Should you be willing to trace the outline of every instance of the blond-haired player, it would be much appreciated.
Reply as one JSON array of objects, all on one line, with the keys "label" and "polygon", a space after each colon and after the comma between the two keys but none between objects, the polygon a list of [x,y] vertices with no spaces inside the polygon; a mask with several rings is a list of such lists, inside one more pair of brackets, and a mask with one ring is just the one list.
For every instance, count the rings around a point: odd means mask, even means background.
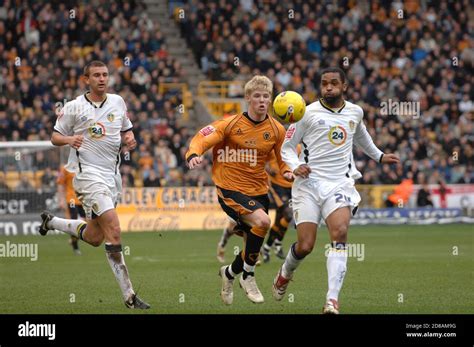
[{"label": "blond-haired player", "polygon": [[212,170],[213,180],[216,185],[219,203],[227,215],[237,222],[236,228],[244,235],[244,248],[236,257],[231,265],[221,267],[220,272],[222,279],[221,298],[225,304],[231,304],[233,300],[233,281],[238,274],[242,273],[239,282],[251,302],[262,303],[264,299],[255,281],[255,267],[263,241],[271,223],[268,213],[268,178],[264,168],[270,152],[275,151],[280,171],[287,179],[292,180],[293,176],[288,167],[283,163],[280,153],[285,133],[285,128],[268,114],[268,109],[272,99],[273,84],[266,76],[254,76],[245,86],[245,98],[248,105],[248,111],[215,122],[202,128],[194,137],[186,154],[186,159],[191,170],[202,164],[201,156],[213,146],[213,166]]}]

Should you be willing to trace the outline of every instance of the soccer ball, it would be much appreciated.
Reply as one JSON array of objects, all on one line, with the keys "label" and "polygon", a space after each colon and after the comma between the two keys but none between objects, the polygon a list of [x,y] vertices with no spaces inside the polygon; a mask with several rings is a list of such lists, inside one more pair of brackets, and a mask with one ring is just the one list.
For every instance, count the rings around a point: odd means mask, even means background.
[{"label": "soccer ball", "polygon": [[306,108],[306,104],[303,98],[299,93],[292,91],[286,91],[279,94],[275,99],[273,103],[273,113],[274,117],[285,123],[293,123],[297,122],[303,118]]}]

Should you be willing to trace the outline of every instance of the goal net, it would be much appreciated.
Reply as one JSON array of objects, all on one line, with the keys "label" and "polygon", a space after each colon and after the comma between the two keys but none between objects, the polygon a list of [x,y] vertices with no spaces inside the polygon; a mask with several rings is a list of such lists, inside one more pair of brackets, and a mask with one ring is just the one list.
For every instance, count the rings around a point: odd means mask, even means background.
[{"label": "goal net", "polygon": [[18,235],[35,234],[40,222],[39,214],[45,209],[62,214],[59,210],[57,194],[57,177],[59,169],[66,163],[70,148],[53,146],[49,141],[28,141],[26,142],[0,142],[0,235]]}]

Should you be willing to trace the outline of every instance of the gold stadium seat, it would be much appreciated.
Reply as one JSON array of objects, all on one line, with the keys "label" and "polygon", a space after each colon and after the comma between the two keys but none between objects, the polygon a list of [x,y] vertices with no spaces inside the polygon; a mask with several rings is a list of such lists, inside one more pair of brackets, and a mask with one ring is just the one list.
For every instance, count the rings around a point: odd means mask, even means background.
[{"label": "gold stadium seat", "polygon": [[42,185],[41,180],[44,174],[44,170],[39,170],[35,172],[34,179],[34,184],[35,188],[39,188]]},{"label": "gold stadium seat", "polygon": [[20,180],[19,172],[15,171],[7,171],[5,177],[7,186],[11,189],[15,189],[17,186],[19,184]]}]

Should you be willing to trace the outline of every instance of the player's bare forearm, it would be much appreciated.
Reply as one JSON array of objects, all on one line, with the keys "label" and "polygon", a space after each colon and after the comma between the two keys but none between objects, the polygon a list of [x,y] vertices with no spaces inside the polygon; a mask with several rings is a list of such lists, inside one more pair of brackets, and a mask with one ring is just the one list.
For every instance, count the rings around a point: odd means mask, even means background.
[{"label": "player's bare forearm", "polygon": [[188,162],[188,166],[191,170],[199,166],[202,162],[202,157],[195,154],[194,154],[190,156],[187,161]]},{"label": "player's bare forearm", "polygon": [[290,171],[286,171],[283,175],[283,176],[286,180],[290,182],[294,181],[295,177],[295,175]]},{"label": "player's bare forearm", "polygon": [[81,135],[67,136],[63,135],[58,132],[53,132],[53,134],[51,138],[51,143],[56,146],[60,146],[69,145],[74,148],[77,149],[82,145],[83,140],[83,136]]},{"label": "player's bare forearm", "polygon": [[137,143],[135,139],[134,134],[132,131],[128,131],[126,132],[121,134],[122,139],[122,143],[123,143],[127,146],[129,150],[132,150],[136,148]]},{"label": "player's bare forearm", "polygon": [[308,178],[310,173],[311,173],[311,169],[307,164],[303,164],[299,166],[293,171],[294,176],[300,176],[303,178]]},{"label": "player's bare forearm", "polygon": [[186,159],[189,169],[193,169],[199,166],[202,162],[202,155],[208,150],[207,146],[203,146],[203,142],[201,141],[200,141],[199,137],[196,137],[191,141],[190,146],[186,154]]},{"label": "player's bare forearm", "polygon": [[394,154],[388,153],[389,154],[384,153],[381,158],[380,161],[382,164],[396,164],[400,163],[400,160],[398,156]]}]

